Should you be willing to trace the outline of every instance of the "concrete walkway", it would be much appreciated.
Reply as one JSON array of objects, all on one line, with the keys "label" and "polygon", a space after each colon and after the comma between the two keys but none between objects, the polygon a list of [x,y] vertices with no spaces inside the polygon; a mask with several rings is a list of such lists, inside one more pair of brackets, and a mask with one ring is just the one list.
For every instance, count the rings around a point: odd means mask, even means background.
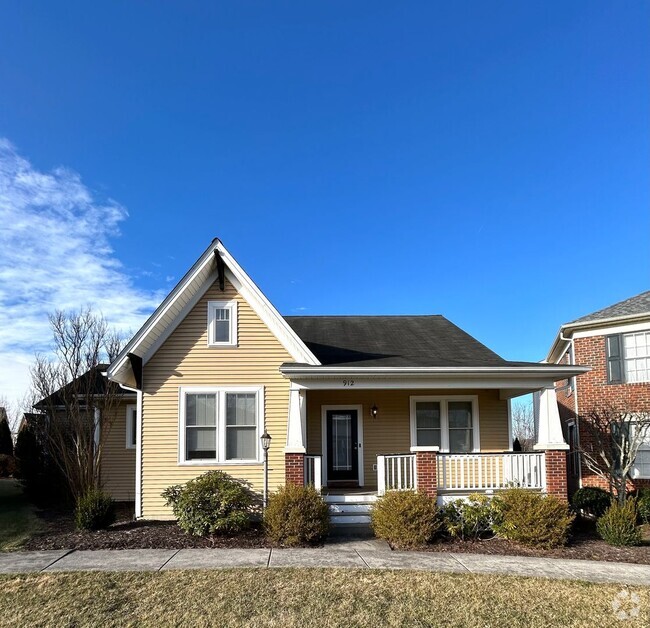
[{"label": "concrete walkway", "polygon": [[72,550],[1,553],[0,558],[0,573],[95,571],[153,571],[183,569],[215,569],[248,567],[267,568],[300,567],[322,567],[425,570],[437,572],[511,575],[583,580],[587,581],[650,586],[650,565],[561,559],[444,553],[391,551],[386,543],[378,540],[342,540],[327,543],[323,548],[295,549],[205,549],[163,550],[159,549],[78,551]]}]

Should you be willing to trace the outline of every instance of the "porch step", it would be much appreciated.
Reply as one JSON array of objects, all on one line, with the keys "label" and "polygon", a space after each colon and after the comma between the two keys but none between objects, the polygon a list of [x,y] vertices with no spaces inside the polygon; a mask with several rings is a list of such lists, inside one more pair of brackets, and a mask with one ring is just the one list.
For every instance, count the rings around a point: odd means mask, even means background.
[{"label": "porch step", "polygon": [[363,493],[357,492],[355,493],[330,493],[323,496],[324,500],[328,505],[330,523],[333,528],[342,527],[349,527],[353,526],[363,528],[368,528],[371,520],[370,514],[372,505],[377,499],[377,495],[371,492]]}]

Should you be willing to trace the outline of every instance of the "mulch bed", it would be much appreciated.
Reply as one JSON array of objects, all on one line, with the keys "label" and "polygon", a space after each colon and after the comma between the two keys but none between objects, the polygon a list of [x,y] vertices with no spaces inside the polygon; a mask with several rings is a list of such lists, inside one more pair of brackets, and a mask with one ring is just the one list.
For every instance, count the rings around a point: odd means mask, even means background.
[{"label": "mulch bed", "polygon": [[[120,505],[117,521],[107,529],[93,532],[79,531],[75,529],[73,518],[69,512],[46,510],[38,512],[43,524],[43,530],[24,544],[24,550],[75,549],[80,550],[125,549],[246,548],[267,548],[272,546],[259,524],[239,534],[230,536],[197,537],[186,534],[172,521],[134,521],[132,506]],[[597,536],[594,523],[582,521],[576,526],[569,544],[565,547],[552,550],[540,550],[523,547],[513,542],[498,538],[469,541],[453,539],[439,539],[419,551],[434,552],[473,553],[508,556],[524,556],[611,561],[641,564],[650,564],[650,540],[646,540],[644,545],[637,547],[612,547]],[[646,537],[650,536],[650,529],[646,527]]]},{"label": "mulch bed", "polygon": [[[564,547],[550,550],[534,549],[521,546],[513,542],[498,538],[468,541],[449,539],[440,539],[425,547],[422,551],[439,552],[468,553],[475,553],[495,555],[524,556],[551,558],[577,559],[622,562],[641,564],[650,564],[650,543],[647,539],[642,546],[634,547],[618,547],[610,546],[597,536],[594,523],[589,522],[580,522],[576,526],[568,545]],[[646,538],[648,530],[644,530]]]},{"label": "mulch bed", "polygon": [[123,506],[118,509],[117,521],[107,529],[92,532],[75,530],[73,518],[70,513],[46,510],[39,512],[44,529],[25,543],[23,549],[28,550],[74,549],[81,550],[122,549],[174,549],[197,548],[262,548],[271,547],[260,525],[255,525],[242,533],[231,536],[197,537],[186,534],[172,521],[133,521],[133,512],[131,508]]}]

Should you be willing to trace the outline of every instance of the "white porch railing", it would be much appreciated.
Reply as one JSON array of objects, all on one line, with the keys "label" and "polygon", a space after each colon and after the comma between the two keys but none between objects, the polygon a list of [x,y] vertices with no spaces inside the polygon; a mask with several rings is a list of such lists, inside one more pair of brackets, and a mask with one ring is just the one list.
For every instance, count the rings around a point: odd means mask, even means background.
[{"label": "white porch railing", "polygon": [[318,492],[321,492],[322,486],[322,457],[319,455],[306,455],[304,462],[305,485],[313,485]]},{"label": "white porch railing", "polygon": [[437,466],[438,487],[439,491],[476,491],[495,490],[513,487],[518,487],[530,489],[543,489],[545,485],[545,458],[543,452],[535,453],[470,454],[439,454]]},{"label": "white porch railing", "polygon": [[416,466],[415,455],[411,454],[401,454],[397,455],[377,455],[377,472],[378,494],[383,495],[388,490],[414,490],[416,487]]}]

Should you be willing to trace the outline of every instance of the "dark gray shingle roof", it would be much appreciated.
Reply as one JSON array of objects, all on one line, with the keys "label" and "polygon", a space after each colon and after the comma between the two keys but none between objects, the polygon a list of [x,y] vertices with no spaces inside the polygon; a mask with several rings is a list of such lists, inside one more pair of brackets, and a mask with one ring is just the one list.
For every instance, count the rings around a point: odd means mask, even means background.
[{"label": "dark gray shingle roof", "polygon": [[650,290],[617,303],[572,321],[569,324],[586,322],[612,318],[650,313]]},{"label": "dark gray shingle roof", "polygon": [[521,365],[532,364],[523,362],[508,362],[441,315],[421,316],[286,316],[286,320],[293,329],[324,366],[393,367],[466,367]]}]

